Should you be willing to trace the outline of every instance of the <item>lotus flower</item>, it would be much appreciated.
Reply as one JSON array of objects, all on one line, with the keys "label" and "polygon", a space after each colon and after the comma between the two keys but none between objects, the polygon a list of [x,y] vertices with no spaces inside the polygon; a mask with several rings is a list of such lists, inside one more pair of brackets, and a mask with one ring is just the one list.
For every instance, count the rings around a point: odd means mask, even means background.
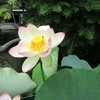
[{"label": "lotus flower", "polygon": [[20,100],[20,95],[15,96],[13,99],[11,99],[11,97],[6,93],[5,93],[0,96],[0,100],[16,100]]},{"label": "lotus flower", "polygon": [[39,60],[40,58],[42,62],[42,63],[47,66],[51,66],[52,64],[52,59],[50,53],[52,48],[56,47],[57,46],[61,43],[65,36],[65,33],[61,32],[59,32],[55,34],[53,30],[49,25],[41,26],[37,28],[37,27],[31,24],[28,24],[27,27],[20,26],[18,32],[18,33],[20,40],[18,44],[14,47],[13,47],[9,50],[9,54],[13,56],[14,57],[27,57],[27,58],[24,62],[22,66],[22,71],[25,72],[26,72],[32,69],[36,64]]}]

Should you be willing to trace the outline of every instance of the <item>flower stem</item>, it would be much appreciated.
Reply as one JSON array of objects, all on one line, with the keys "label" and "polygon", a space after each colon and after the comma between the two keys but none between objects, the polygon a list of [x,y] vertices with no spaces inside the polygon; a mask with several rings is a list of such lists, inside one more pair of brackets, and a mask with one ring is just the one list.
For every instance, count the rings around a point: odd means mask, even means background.
[{"label": "flower stem", "polygon": [[45,82],[45,78],[43,68],[42,61],[40,59],[40,64],[42,76],[44,82]]}]

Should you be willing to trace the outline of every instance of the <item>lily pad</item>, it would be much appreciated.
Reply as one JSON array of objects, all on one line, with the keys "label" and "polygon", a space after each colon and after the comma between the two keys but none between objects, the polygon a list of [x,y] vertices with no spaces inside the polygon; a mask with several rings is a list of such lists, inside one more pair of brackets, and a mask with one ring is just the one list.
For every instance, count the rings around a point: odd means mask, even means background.
[{"label": "lily pad", "polygon": [[100,100],[100,74],[98,74],[92,71],[93,70],[77,69],[70,69],[64,68],[66,69],[63,69],[59,71],[55,74],[53,75],[48,79],[46,81],[41,87],[37,93],[35,99],[36,100]]},{"label": "lily pad", "polygon": [[64,56],[61,62],[61,66],[66,66],[74,68],[86,69],[91,70],[92,68],[88,63],[87,61],[79,59],[76,55],[69,55],[65,57]]},{"label": "lily pad", "polygon": [[32,81],[30,77],[29,78],[28,74],[24,73],[17,73],[14,69],[10,68],[0,68],[0,95],[4,93],[8,93],[12,98],[17,95],[19,94],[23,94],[31,91],[36,87],[36,83]]}]

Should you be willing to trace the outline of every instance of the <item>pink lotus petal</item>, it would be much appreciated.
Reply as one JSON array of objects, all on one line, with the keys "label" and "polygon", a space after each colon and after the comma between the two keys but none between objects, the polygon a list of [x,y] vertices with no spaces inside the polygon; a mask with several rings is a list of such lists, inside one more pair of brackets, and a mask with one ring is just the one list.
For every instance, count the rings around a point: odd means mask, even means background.
[{"label": "pink lotus petal", "polygon": [[52,48],[53,48],[59,45],[63,40],[65,36],[65,33],[61,32],[57,33],[56,32],[54,39],[52,43]]},{"label": "pink lotus petal", "polygon": [[18,95],[14,97],[13,100],[20,100],[20,95]]},{"label": "pink lotus petal", "polygon": [[40,54],[37,55],[40,57],[45,57],[49,55],[51,51],[51,48],[48,48],[46,51]]},{"label": "pink lotus petal", "polygon": [[44,51],[47,51],[47,49],[52,47],[52,42],[51,38],[49,38],[45,47]]},{"label": "pink lotus petal", "polygon": [[18,45],[13,47],[7,52],[12,56],[15,57],[25,57],[23,56],[18,53]]},{"label": "pink lotus petal", "polygon": [[49,36],[49,39],[50,37],[53,42],[54,36],[55,34],[53,29],[51,28],[46,30],[46,34],[50,35]]},{"label": "pink lotus petal", "polygon": [[44,25],[46,26],[41,26],[37,28],[40,30],[42,30],[47,31],[45,30],[50,29],[50,26],[49,25]]},{"label": "pink lotus petal", "polygon": [[51,55],[47,55],[49,56],[43,57],[41,59],[42,63],[46,66],[48,67],[52,66],[52,59]]},{"label": "pink lotus petal", "polygon": [[5,93],[1,95],[0,100],[11,100],[11,97],[6,93]]},{"label": "pink lotus petal", "polygon": [[36,64],[39,60],[39,57],[37,56],[33,56],[35,57],[30,57],[25,60],[22,66],[22,71],[25,72],[26,72],[32,69]]},{"label": "pink lotus petal", "polygon": [[21,40],[23,40],[26,39],[24,40],[28,39],[26,32],[26,28],[21,26],[20,25],[18,32],[18,34]]},{"label": "pink lotus petal", "polygon": [[27,36],[31,39],[35,36],[41,35],[40,32],[37,27],[31,24],[28,24],[26,31],[27,31]]},{"label": "pink lotus petal", "polygon": [[51,51],[52,42],[50,37],[45,47],[45,49],[43,53],[38,54],[39,57],[45,57],[49,55]]}]

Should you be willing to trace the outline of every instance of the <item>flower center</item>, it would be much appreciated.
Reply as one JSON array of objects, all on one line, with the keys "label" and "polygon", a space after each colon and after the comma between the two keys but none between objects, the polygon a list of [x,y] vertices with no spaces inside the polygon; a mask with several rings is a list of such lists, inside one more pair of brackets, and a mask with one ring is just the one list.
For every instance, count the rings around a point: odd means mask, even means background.
[{"label": "flower center", "polygon": [[37,52],[42,53],[44,50],[44,48],[46,44],[46,39],[45,41],[44,37],[40,36],[35,36],[31,41],[31,42],[29,47],[31,51],[39,51]]},{"label": "flower center", "polygon": [[32,41],[33,42],[38,45],[41,44],[42,40],[43,40],[42,36],[37,36],[33,38]]}]

